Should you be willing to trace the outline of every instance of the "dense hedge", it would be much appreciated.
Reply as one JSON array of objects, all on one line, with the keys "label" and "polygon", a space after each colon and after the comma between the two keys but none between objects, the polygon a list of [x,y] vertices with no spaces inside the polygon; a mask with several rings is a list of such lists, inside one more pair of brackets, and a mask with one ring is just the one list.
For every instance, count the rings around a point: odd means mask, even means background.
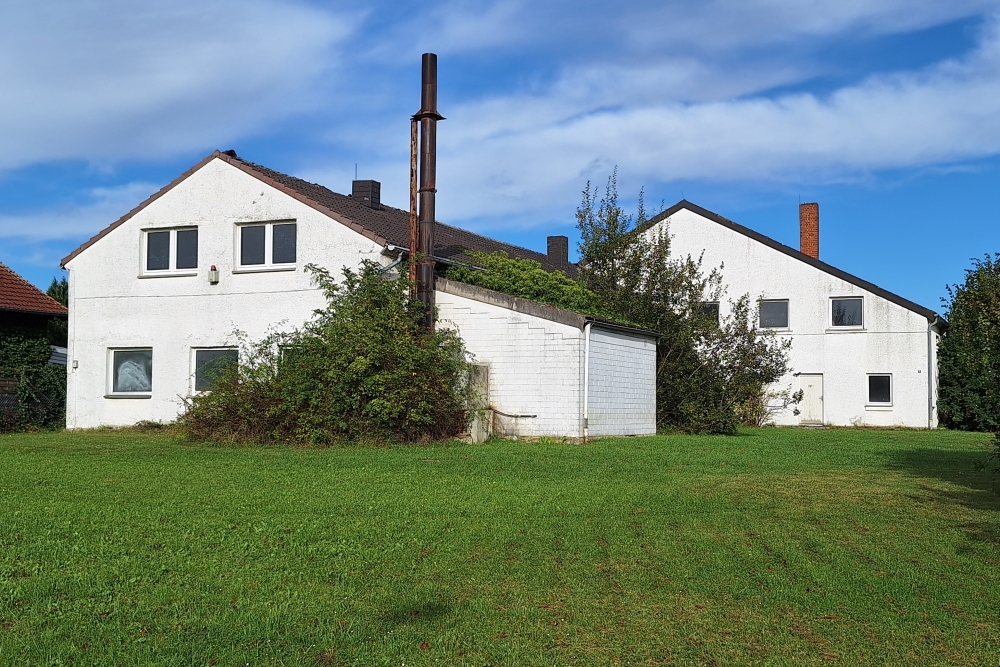
[{"label": "dense hedge", "polygon": [[239,364],[222,371],[213,391],[195,396],[181,422],[192,438],[227,443],[290,443],[323,445],[346,440],[369,440],[409,442],[456,436],[465,426],[468,365],[461,340],[450,330],[425,331],[421,327],[422,305],[410,299],[407,277],[388,279],[377,264],[365,262],[358,273],[344,268],[342,281],[337,282],[324,270],[309,266],[328,299],[328,307],[303,327],[290,333],[275,333],[261,341],[241,342]]},{"label": "dense hedge", "polygon": [[16,401],[5,401],[0,407],[0,431],[16,431],[64,427],[65,423],[66,366],[48,364],[51,353],[47,322],[36,325],[26,321],[4,327],[0,332],[0,378],[13,379],[18,383],[15,395]]}]

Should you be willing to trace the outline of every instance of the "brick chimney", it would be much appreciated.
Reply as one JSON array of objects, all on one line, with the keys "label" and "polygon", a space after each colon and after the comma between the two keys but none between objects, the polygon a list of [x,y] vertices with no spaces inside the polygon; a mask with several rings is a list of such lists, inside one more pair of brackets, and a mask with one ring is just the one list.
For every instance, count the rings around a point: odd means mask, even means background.
[{"label": "brick chimney", "polygon": [[800,251],[805,254],[817,259],[819,258],[819,208],[818,203],[804,203],[799,205],[800,229]]},{"label": "brick chimney", "polygon": [[561,269],[568,267],[569,263],[568,256],[568,237],[564,236],[547,236],[547,256],[550,263]]}]

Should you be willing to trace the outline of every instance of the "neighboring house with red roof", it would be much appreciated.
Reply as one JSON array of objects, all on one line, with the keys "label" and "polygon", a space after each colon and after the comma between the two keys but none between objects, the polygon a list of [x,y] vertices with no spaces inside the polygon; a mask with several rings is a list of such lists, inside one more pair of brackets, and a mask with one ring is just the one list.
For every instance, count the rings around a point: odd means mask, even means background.
[{"label": "neighboring house with red roof", "polygon": [[[210,388],[208,369],[221,361],[238,358],[234,333],[237,329],[258,340],[274,327],[298,327],[327,304],[303,267],[315,263],[338,275],[341,267],[357,268],[364,259],[378,262],[390,270],[409,256],[409,213],[382,204],[378,181],[354,181],[350,196],[245,161],[231,151],[216,151],[68,255],[61,263],[70,273],[70,323],[67,427],[74,428],[175,420],[187,397]],[[478,363],[487,367],[488,402],[496,410],[496,426],[505,433],[526,436],[634,435],[655,433],[655,334],[441,279],[437,280],[438,325],[457,329]],[[434,255],[439,265],[476,263],[469,251],[504,252],[513,257],[537,261],[545,268],[575,274],[565,237],[550,237],[547,255],[437,222]]]},{"label": "neighboring house with red roof", "polygon": [[16,323],[35,323],[39,322],[43,325],[52,318],[65,318],[69,315],[66,307],[37,288],[4,264],[0,263],[0,326]]}]

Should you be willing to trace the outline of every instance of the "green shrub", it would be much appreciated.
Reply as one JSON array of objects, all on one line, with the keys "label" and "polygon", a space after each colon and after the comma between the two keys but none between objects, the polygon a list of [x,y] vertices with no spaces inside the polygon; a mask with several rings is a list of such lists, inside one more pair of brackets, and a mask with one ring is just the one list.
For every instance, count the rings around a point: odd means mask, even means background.
[{"label": "green shrub", "polygon": [[0,378],[17,380],[16,404],[9,403],[0,407],[0,432],[61,428],[65,426],[66,366],[48,364],[51,350],[44,326],[26,326],[10,326],[0,333]]},{"label": "green shrub", "polygon": [[301,329],[288,333],[275,333],[256,343],[241,337],[239,364],[221,370],[213,391],[195,396],[181,422],[191,438],[229,443],[290,443],[323,445],[345,440],[426,441],[454,436],[464,428],[468,370],[469,366],[461,339],[451,330],[426,331],[421,328],[422,304],[409,298],[409,283],[405,276],[387,280],[378,264],[365,262],[358,273],[346,268],[339,283],[326,270],[307,266],[326,295],[329,304]]}]

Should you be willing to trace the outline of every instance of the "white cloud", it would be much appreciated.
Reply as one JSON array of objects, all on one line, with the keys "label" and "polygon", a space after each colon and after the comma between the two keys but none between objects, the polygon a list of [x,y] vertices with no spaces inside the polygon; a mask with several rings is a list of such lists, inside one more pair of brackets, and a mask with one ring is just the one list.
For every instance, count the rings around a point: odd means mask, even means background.
[{"label": "white cloud", "polygon": [[58,2],[9,3],[0,22],[0,75],[4,88],[0,101],[0,169],[59,159],[112,160],[161,158],[225,142],[313,104],[319,78],[336,68],[336,46],[351,32],[354,20],[300,4],[267,0],[225,0],[209,3],[192,0],[146,3],[117,0]]},{"label": "white cloud", "polygon": [[[451,194],[438,205],[446,219],[534,215],[543,218],[556,202],[564,209],[577,202],[583,177],[603,178],[615,163],[621,166],[623,177],[647,185],[681,179],[717,181],[835,180],[886,169],[919,167],[974,159],[1000,153],[1000,34],[995,23],[984,32],[979,47],[963,59],[943,62],[920,72],[875,76],[822,97],[806,93],[775,97],[749,95],[717,101],[681,103],[668,99],[622,97],[622,104],[609,107],[599,85],[576,96],[565,89],[581,88],[573,82],[608,76],[585,69],[570,73],[547,94],[499,97],[453,109],[440,133],[439,181]],[[625,70],[617,78],[627,92],[629,76],[640,82],[648,73]],[[699,74],[696,63],[684,77]],[[658,74],[670,78],[669,66]]]},{"label": "white cloud", "polygon": [[111,188],[96,188],[86,193],[86,201],[81,204],[68,205],[57,208],[38,210],[22,215],[0,215],[0,239],[7,239],[13,242],[42,242],[55,240],[74,239],[84,240],[97,233],[122,216],[162,187],[146,182],[134,182],[119,187]]}]

